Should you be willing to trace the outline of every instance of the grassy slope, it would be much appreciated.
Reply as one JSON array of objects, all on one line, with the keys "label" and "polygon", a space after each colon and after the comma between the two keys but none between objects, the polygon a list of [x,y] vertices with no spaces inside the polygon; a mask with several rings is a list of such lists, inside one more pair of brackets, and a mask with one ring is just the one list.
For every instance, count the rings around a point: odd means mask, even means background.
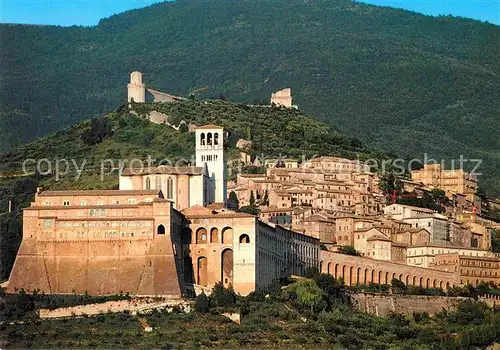
[{"label": "grassy slope", "polygon": [[102,21],[98,26],[89,28],[72,28],[0,25],[1,54],[0,77],[0,128],[2,149],[23,142],[95,114],[103,113],[119,105],[125,97],[128,72],[137,69],[143,71],[149,86],[184,95],[197,88],[205,88],[204,96],[218,96],[221,92],[228,98],[250,101],[267,98],[273,90],[286,86],[292,87],[296,102],[308,113],[378,148],[405,156],[421,156],[425,151],[436,157],[457,158],[461,153],[467,158],[485,158],[483,183],[493,192],[500,191],[500,181],[497,170],[500,166],[498,102],[500,98],[500,74],[499,27],[461,18],[444,17],[434,18],[405,11],[354,3],[346,0],[321,0],[313,2],[276,0],[237,1],[217,0],[184,0],[127,12]]}]

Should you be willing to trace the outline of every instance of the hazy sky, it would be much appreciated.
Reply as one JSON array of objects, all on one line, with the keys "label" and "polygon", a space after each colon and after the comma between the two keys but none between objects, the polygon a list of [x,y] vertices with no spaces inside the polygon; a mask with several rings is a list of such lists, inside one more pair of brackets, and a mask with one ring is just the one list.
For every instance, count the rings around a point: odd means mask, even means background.
[{"label": "hazy sky", "polygon": [[[144,7],[162,1],[156,0],[0,0],[0,22],[7,23],[52,24],[67,26],[72,25],[94,25],[98,23],[99,19],[134,8]],[[362,0],[367,3],[402,8],[430,15],[449,14],[477,19],[493,23],[500,24],[500,0]]]}]

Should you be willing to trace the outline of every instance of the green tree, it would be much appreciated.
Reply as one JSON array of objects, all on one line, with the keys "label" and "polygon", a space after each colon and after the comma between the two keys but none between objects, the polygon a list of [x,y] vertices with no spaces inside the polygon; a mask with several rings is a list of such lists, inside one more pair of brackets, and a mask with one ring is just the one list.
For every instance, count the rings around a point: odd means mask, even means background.
[{"label": "green tree", "polygon": [[203,314],[208,312],[210,307],[208,298],[204,292],[203,292],[197,296],[195,302],[195,308],[198,313],[202,313]]},{"label": "green tree", "polygon": [[239,201],[235,192],[234,191],[230,191],[228,198],[228,205],[230,208],[234,210],[238,210],[239,208]]},{"label": "green tree", "polygon": [[345,245],[338,248],[338,252],[343,254],[356,256],[360,256],[360,254],[353,246],[347,245]]},{"label": "green tree", "polygon": [[379,187],[382,192],[386,198],[386,201],[388,204],[392,202],[393,195],[400,193],[403,187],[401,181],[391,172],[383,175],[382,176],[379,183]]},{"label": "green tree", "polygon": [[249,202],[251,207],[255,207],[255,198],[253,190],[252,189],[250,196]]}]

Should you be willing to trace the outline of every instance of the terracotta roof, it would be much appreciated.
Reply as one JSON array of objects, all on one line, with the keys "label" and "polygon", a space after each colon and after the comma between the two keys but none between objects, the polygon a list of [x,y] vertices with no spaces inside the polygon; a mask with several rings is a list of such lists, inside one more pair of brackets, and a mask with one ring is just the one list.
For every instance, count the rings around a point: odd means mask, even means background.
[{"label": "terracotta roof", "polygon": [[169,166],[158,166],[160,167],[154,167],[150,168],[146,167],[144,168],[126,168],[123,170],[121,175],[126,176],[142,175],[157,174],[185,175],[203,175],[203,167],[187,166],[177,166],[173,167]]},{"label": "terracotta roof", "polygon": [[158,195],[162,192],[159,190],[65,190],[61,190],[59,191],[43,191],[38,194],[39,197],[58,196],[119,196],[142,195]]},{"label": "terracotta roof", "polygon": [[384,236],[380,235],[374,235],[367,239],[367,241],[372,241],[376,240],[381,241],[389,241],[389,242],[392,240]]},{"label": "terracotta roof", "polygon": [[196,127],[197,131],[199,129],[223,129],[223,127],[215,125],[216,124],[207,124],[209,125],[205,125]]}]

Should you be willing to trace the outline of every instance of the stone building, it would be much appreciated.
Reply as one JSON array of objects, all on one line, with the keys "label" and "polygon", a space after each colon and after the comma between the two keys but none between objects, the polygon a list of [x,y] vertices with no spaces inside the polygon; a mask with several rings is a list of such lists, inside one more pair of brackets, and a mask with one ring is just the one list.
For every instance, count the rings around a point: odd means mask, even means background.
[{"label": "stone building", "polygon": [[273,93],[271,95],[270,103],[275,105],[284,107],[288,108],[292,108],[293,106],[292,97],[290,88],[287,88],[280,90]]},{"label": "stone building", "polygon": [[174,209],[181,210],[196,205],[206,205],[210,203],[209,191],[210,187],[208,170],[207,167],[183,166],[157,166],[159,167],[127,168],[122,171],[119,178],[119,190],[153,190],[162,191],[166,198],[174,203]]},{"label": "stone building", "polygon": [[24,209],[23,222],[23,239],[8,282],[9,291],[22,288],[30,291],[36,289],[48,293],[62,294],[75,292],[81,294],[87,292],[92,295],[115,294],[122,291],[137,295],[161,295],[182,296],[182,282],[179,278],[180,266],[179,256],[183,221],[182,215],[173,208],[172,202],[164,199],[161,191],[153,190],[131,191],[98,191],[43,191],[37,194],[30,207]]},{"label": "stone building", "polygon": [[182,211],[190,225],[191,238],[189,248],[189,257],[188,266],[193,266],[193,275],[195,283],[205,286],[213,286],[217,281],[222,281],[225,286],[232,285],[235,291],[245,295],[254,290],[259,290],[267,286],[275,279],[293,274],[303,275],[308,267],[317,267],[319,255],[319,240],[284,228],[278,225],[265,224],[250,214],[232,212],[225,210],[215,211],[198,206]]},{"label": "stone building", "polygon": [[448,193],[473,194],[477,193],[478,184],[477,181],[477,177],[469,174],[461,169],[443,170],[440,164],[425,164],[423,168],[419,170],[413,170],[411,174],[413,182],[420,182],[428,186],[439,188]]},{"label": "stone building", "polygon": [[427,268],[433,265],[436,257],[442,254],[458,254],[461,256],[469,256],[482,257],[490,255],[490,251],[478,248],[466,247],[459,247],[446,245],[428,244],[421,245],[409,246],[407,250],[407,264]]},{"label": "stone building", "polygon": [[500,283],[500,258],[496,257],[491,254],[483,256],[477,256],[463,255],[456,253],[450,253],[448,254],[442,254],[437,256],[431,265],[432,268],[455,273],[461,284],[468,284],[476,286],[482,282],[490,283],[491,282],[496,284]]},{"label": "stone building", "polygon": [[130,82],[127,87],[128,87],[128,102],[142,103],[146,102],[146,87],[142,80],[142,72],[135,71],[130,74]]}]

